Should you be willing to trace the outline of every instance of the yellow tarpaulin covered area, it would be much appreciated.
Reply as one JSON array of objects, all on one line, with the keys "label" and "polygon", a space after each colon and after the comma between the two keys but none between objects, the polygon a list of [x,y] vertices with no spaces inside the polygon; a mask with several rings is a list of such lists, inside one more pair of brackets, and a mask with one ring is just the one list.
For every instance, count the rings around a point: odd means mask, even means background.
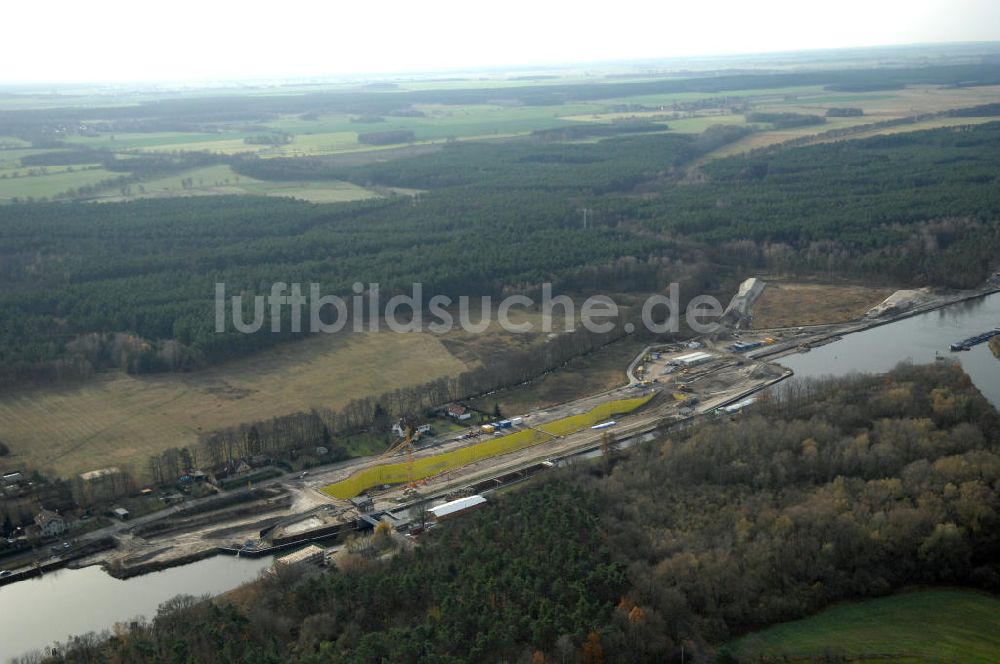
[{"label": "yellow tarpaulin covered area", "polygon": [[[546,423],[535,429],[524,429],[445,453],[413,459],[413,480],[423,479],[488,458],[520,450],[592,426],[613,416],[632,412],[649,401],[652,394],[636,398],[615,400],[603,403],[587,412]],[[385,484],[398,484],[408,481],[408,463],[397,462],[364,469],[341,481],[322,488],[324,492],[337,499],[347,499],[373,487]]]}]

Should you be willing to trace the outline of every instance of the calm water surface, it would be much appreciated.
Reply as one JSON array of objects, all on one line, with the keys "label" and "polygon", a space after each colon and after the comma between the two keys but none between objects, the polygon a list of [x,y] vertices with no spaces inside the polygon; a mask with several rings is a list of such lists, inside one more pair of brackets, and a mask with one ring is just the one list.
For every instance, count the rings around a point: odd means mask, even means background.
[{"label": "calm water surface", "polygon": [[263,557],[256,560],[226,556],[216,556],[201,561],[124,580],[115,579],[96,566],[79,569],[64,569],[49,573],[39,578],[0,587],[0,661],[5,661],[34,649],[40,649],[73,635],[107,629],[117,622],[126,622],[139,615],[152,618],[161,603],[179,594],[202,595],[223,593],[253,579],[273,562],[271,557]]},{"label": "calm water surface", "polygon": [[961,303],[886,325],[846,336],[841,340],[804,353],[781,358],[778,363],[791,369],[800,377],[812,377],[826,375],[843,375],[855,372],[886,372],[902,361],[921,363],[933,362],[937,356],[958,360],[980,390],[995,406],[1000,407],[1000,360],[993,356],[987,344],[982,344],[966,352],[949,352],[950,344],[1000,326],[1000,293]]}]

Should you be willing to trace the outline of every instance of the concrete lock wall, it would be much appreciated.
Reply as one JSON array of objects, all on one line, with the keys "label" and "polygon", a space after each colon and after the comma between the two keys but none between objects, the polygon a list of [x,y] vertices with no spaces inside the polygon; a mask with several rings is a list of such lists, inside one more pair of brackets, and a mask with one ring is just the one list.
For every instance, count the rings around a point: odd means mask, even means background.
[{"label": "concrete lock wall", "polygon": [[[587,412],[553,421],[534,429],[525,429],[437,455],[415,458],[412,464],[412,479],[420,480],[491,457],[514,452],[550,440],[555,437],[579,431],[616,415],[632,412],[649,401],[653,395],[604,402]],[[399,484],[408,481],[408,462],[398,462],[364,469],[339,482],[323,487],[322,491],[335,498],[344,499],[351,498],[371,488],[385,484]]]}]

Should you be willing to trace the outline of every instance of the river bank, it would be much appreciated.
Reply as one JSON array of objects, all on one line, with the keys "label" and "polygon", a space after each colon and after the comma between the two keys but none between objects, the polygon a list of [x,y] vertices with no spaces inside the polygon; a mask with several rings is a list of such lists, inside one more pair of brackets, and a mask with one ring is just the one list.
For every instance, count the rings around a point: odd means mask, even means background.
[{"label": "river bank", "polygon": [[[790,343],[780,343],[747,353],[747,357],[754,359],[767,359],[773,361],[786,356],[802,352],[800,346],[804,343],[808,345],[809,350],[839,341],[845,336],[892,324],[959,304],[1000,293],[1000,287],[988,286],[980,289],[941,296],[935,300],[892,315],[824,326],[814,334]],[[800,328],[784,328],[785,331]],[[753,331],[758,334],[763,331]],[[772,332],[777,330],[766,330]]]},{"label": "river bank", "polygon": [[91,631],[109,630],[117,623],[127,623],[139,616],[152,619],[161,603],[180,594],[199,596],[221,594],[252,580],[273,563],[270,557],[253,560],[214,556],[166,570],[148,573],[125,580],[114,578],[97,566],[89,566],[78,569],[64,568],[0,589],[0,661],[5,662],[11,658],[44,648],[58,641]]},{"label": "river bank", "polygon": [[857,332],[843,335],[843,339],[805,353],[788,353],[776,359],[781,365],[793,370],[797,377],[841,376],[851,373],[884,373],[900,362],[925,363],[939,361],[958,362],[984,396],[996,407],[1000,408],[1000,373],[989,344],[980,344],[967,351],[953,352],[949,350],[951,343],[1000,325],[1000,293],[992,292],[895,320],[893,325],[871,326]]}]

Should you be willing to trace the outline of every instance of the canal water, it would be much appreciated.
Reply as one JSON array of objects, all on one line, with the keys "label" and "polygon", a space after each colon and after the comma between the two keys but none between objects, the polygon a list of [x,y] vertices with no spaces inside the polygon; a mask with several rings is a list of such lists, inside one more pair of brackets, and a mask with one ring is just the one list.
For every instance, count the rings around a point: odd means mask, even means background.
[{"label": "canal water", "polygon": [[839,376],[854,372],[869,373],[884,373],[903,360],[918,363],[934,362],[936,357],[959,361],[983,395],[996,407],[1000,407],[1000,363],[985,342],[968,351],[950,352],[950,344],[1000,326],[1000,293],[996,293],[846,336],[842,340],[802,353],[780,358],[776,362],[793,370],[797,377]]},{"label": "canal water", "polygon": [[[216,595],[251,580],[272,563],[271,557],[254,560],[218,556],[198,562],[126,580],[113,579],[97,567],[53,572],[38,579],[16,583],[0,588],[0,662],[77,634],[108,629],[116,622],[126,622],[138,615],[153,617],[159,604],[178,594]],[[968,301],[847,336],[841,340],[804,353],[784,357],[777,361],[802,377],[848,374],[854,372],[886,372],[901,361],[932,362],[939,356],[960,361],[979,389],[995,405],[1000,407],[1000,363],[984,343],[967,352],[950,353],[948,345],[1000,325],[1000,293]]]},{"label": "canal water", "polygon": [[270,566],[272,558],[247,559],[220,555],[189,564],[123,580],[113,578],[96,566],[79,569],[62,569],[37,578],[0,587],[0,663],[34,650],[43,648],[74,635],[109,629],[117,622],[127,622],[141,615],[151,619],[161,603],[179,594],[199,596],[220,594],[256,578],[260,571]]}]

